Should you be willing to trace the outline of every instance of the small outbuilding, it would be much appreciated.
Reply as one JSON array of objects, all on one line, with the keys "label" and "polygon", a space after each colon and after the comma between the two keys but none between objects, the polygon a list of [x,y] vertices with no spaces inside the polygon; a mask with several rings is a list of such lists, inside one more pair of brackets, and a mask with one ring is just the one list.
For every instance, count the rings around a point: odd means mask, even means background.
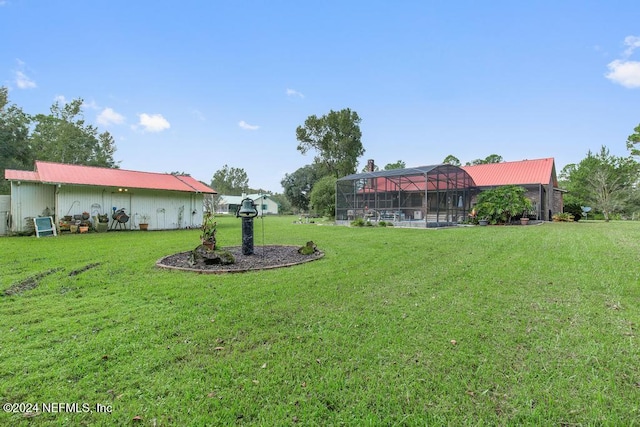
[{"label": "small outbuilding", "polygon": [[202,222],[205,197],[211,197],[216,194],[214,190],[190,176],[75,165],[40,161],[35,161],[35,171],[5,170],[5,178],[11,182],[10,210],[8,220],[10,232],[17,233],[28,230],[35,216],[52,216],[58,227],[65,218],[89,217],[88,221],[95,225],[99,216],[108,215],[108,229],[134,229],[144,222],[149,224],[148,229],[169,229],[198,228]]}]

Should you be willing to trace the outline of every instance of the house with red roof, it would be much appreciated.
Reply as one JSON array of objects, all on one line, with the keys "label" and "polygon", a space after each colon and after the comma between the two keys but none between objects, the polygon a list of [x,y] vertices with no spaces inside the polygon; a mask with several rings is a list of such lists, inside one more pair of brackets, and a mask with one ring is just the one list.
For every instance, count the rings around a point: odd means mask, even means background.
[{"label": "house with red roof", "polygon": [[543,158],[542,159],[526,160],[467,166],[461,167],[470,175],[478,189],[480,191],[507,185],[517,185],[523,187],[527,190],[527,197],[531,200],[533,205],[532,212],[538,219],[550,221],[553,214],[563,211],[563,191],[558,186],[554,158]]},{"label": "house with red roof", "polygon": [[5,177],[11,184],[10,219],[10,232],[24,232],[34,217],[51,215],[59,226],[65,217],[71,217],[73,222],[88,214],[90,223],[98,222],[98,216],[109,215],[109,229],[137,229],[142,222],[149,223],[149,229],[175,229],[199,227],[202,222],[205,197],[210,197],[216,193],[213,189],[189,176],[146,172],[40,161],[36,161],[34,171],[15,170],[5,169]]},{"label": "house with red roof", "polygon": [[562,190],[558,188],[554,158],[537,159],[459,167],[446,164],[377,171],[372,159],[368,162],[367,171],[338,178],[336,185],[336,224],[348,224],[356,218],[381,221],[390,221],[397,225],[416,227],[437,227],[466,222],[476,202],[478,192],[507,185],[523,186],[527,191],[526,195],[532,202],[533,207],[529,215],[540,220],[551,220],[551,215],[563,210]]}]

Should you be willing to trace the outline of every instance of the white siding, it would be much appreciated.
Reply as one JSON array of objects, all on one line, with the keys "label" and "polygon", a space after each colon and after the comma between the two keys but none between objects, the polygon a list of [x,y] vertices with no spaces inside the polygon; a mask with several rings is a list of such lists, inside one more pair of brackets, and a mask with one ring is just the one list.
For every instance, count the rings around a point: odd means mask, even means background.
[{"label": "white siding", "polygon": [[[79,214],[85,211],[90,213],[92,217],[99,213],[105,213],[109,215],[109,223],[111,228],[112,215],[116,210],[124,209],[130,219],[125,225],[126,229],[138,229],[144,215],[148,216],[149,230],[189,228],[199,227],[202,220],[202,194],[198,194],[169,191],[130,189],[126,192],[112,189],[96,187],[62,186],[58,195],[59,211],[61,215],[68,215]],[[67,213],[71,208],[72,212]]]},{"label": "white siding", "polygon": [[11,196],[5,195],[0,195],[0,235],[7,235],[9,230],[9,225],[8,227],[10,215]]},{"label": "white siding", "polygon": [[149,215],[149,229],[163,229],[196,228],[201,225],[203,210],[203,194],[171,191],[129,189],[129,191],[119,191],[115,188],[63,185],[62,186],[23,182],[19,185],[12,181],[12,194],[11,215],[13,219],[12,231],[24,231],[25,224],[24,218],[42,215],[47,207],[56,221],[67,215],[79,215],[85,212],[89,212],[92,219],[99,214],[108,214],[110,228],[114,210],[124,208],[130,219],[125,225],[127,229],[138,229],[143,215]]},{"label": "white siding", "polygon": [[39,183],[27,182],[12,182],[11,185],[11,231],[15,232],[24,231],[26,224],[26,218],[47,215],[53,215],[55,211],[55,195],[53,186]]}]

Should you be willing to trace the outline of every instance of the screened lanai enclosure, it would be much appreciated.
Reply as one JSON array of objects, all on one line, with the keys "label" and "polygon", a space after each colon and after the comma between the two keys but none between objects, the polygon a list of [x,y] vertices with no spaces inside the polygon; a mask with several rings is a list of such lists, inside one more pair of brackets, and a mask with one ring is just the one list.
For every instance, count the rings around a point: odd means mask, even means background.
[{"label": "screened lanai enclosure", "polygon": [[385,221],[401,226],[426,227],[438,227],[452,225],[466,221],[470,212],[472,200],[477,191],[474,181],[467,172],[457,166],[449,165],[434,165],[354,174],[338,179],[336,186],[336,223],[345,225],[358,218],[373,222]]}]

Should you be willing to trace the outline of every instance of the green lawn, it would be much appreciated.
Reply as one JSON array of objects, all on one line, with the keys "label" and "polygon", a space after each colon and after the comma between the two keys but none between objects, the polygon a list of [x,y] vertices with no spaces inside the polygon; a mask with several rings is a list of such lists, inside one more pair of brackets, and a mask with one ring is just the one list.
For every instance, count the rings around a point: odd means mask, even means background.
[{"label": "green lawn", "polygon": [[[60,236],[56,238],[0,237],[0,402],[40,404],[38,414],[0,413],[0,425],[347,425],[556,425],[640,425],[640,350],[637,333],[640,322],[640,222],[549,223],[539,226],[464,227],[448,229],[353,228],[293,223],[293,217],[269,218],[256,222],[255,243],[301,245],[312,239],[325,254],[323,259],[294,267],[231,275],[207,275],[158,269],[153,265],[161,257],[197,246],[199,231],[133,232]],[[240,245],[240,220],[220,217],[218,236],[221,245]],[[73,413],[51,404],[43,414],[42,403],[85,403],[93,412]],[[95,412],[98,403],[111,412]]]}]

